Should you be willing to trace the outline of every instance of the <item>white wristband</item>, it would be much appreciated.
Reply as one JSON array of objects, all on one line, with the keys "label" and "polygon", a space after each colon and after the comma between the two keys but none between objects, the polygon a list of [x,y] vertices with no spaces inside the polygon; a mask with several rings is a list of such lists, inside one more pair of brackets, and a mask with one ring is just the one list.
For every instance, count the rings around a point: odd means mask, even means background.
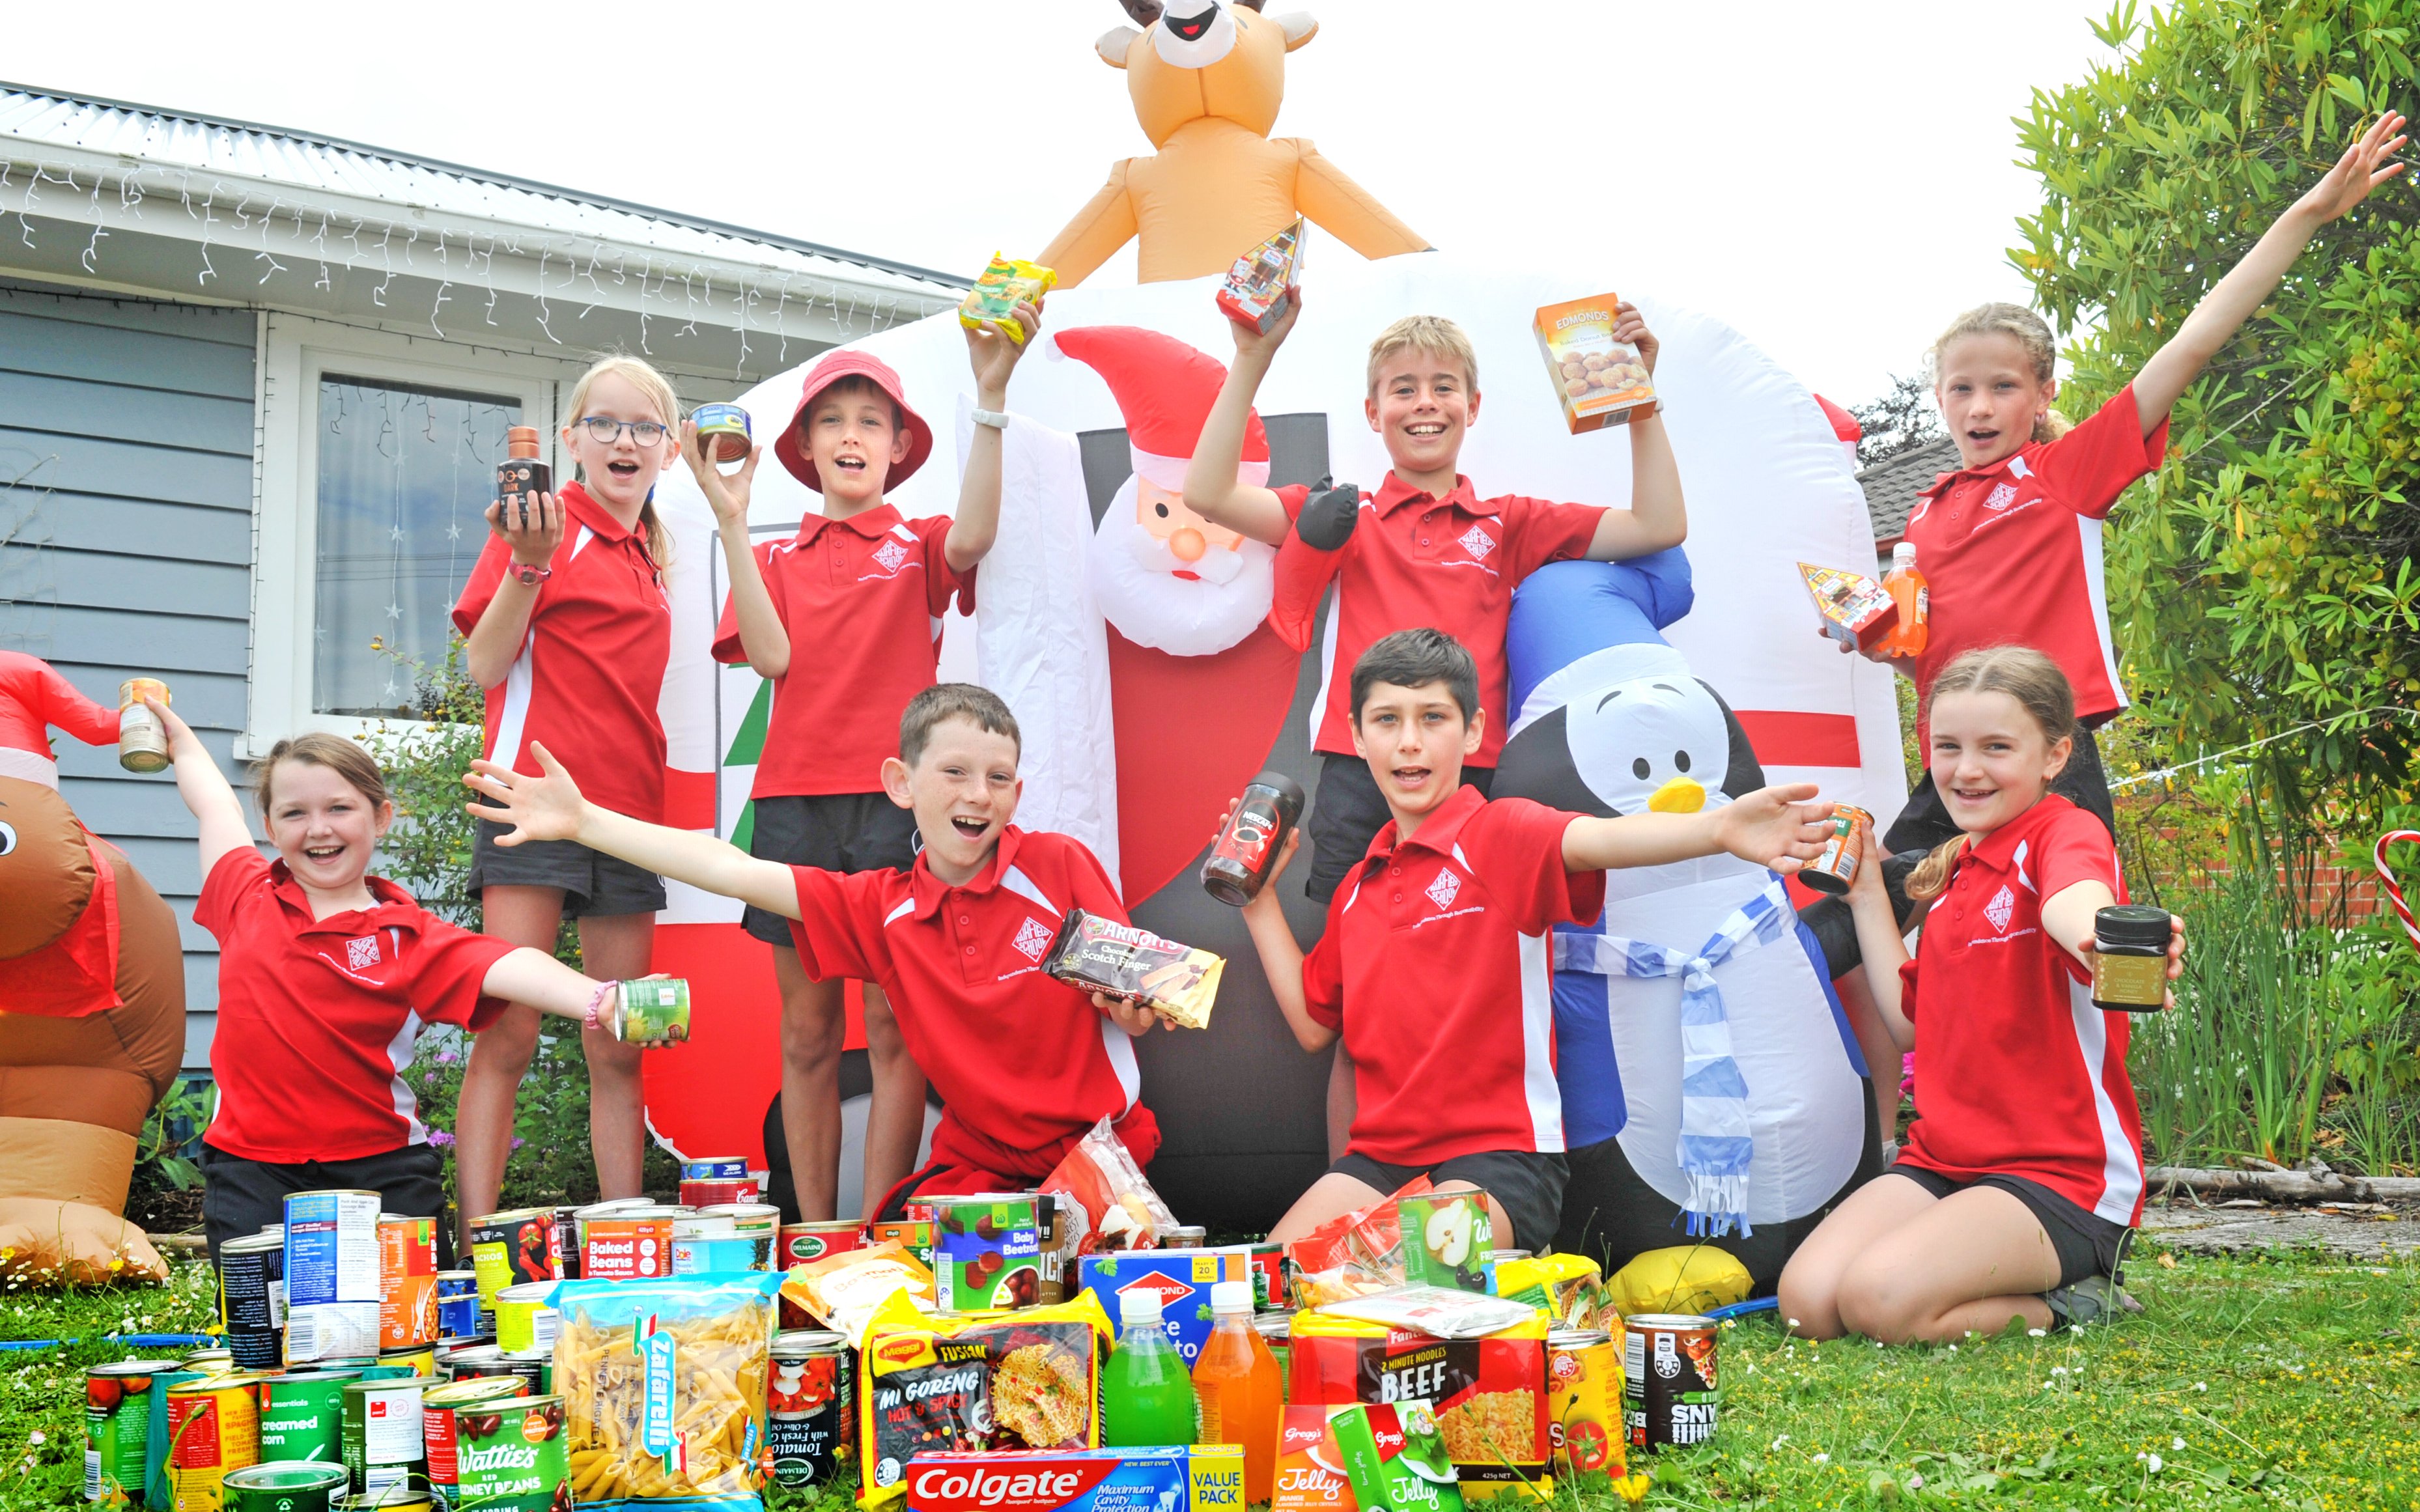
[{"label": "white wristband", "polygon": [[974,408],[970,409],[970,418],[974,424],[1003,430],[1008,426],[1010,416],[1005,412]]}]

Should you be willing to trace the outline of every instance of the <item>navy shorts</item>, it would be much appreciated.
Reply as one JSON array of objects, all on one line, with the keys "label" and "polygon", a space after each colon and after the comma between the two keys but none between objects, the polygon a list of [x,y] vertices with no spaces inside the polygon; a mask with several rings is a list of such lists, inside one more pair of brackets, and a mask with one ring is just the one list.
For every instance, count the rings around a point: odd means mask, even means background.
[{"label": "navy shorts", "polygon": [[668,905],[661,877],[633,864],[569,841],[529,841],[507,848],[495,843],[506,827],[478,819],[469,888],[475,894],[488,886],[523,886],[558,888],[564,892],[564,916],[577,918],[659,913]]},{"label": "navy shorts", "polygon": [[1329,1167],[1330,1172],[1351,1177],[1387,1196],[1424,1173],[1435,1184],[1463,1180],[1485,1191],[1504,1210],[1514,1234],[1495,1236],[1497,1248],[1546,1249],[1559,1227],[1562,1197],[1570,1170],[1562,1153],[1516,1150],[1484,1151],[1450,1158],[1429,1166],[1387,1164],[1349,1150]]},{"label": "navy shorts", "polygon": [[[779,795],[752,799],[749,854],[758,858],[845,873],[906,869],[912,867],[919,841],[913,811],[894,805],[886,793]],[[790,918],[750,905],[743,912],[743,928],[751,935],[777,947],[794,948]]]},{"label": "navy shorts", "polygon": [[213,1261],[225,1242],[258,1232],[264,1226],[284,1223],[283,1198],[292,1193],[335,1189],[367,1189],[380,1194],[380,1211],[398,1215],[436,1217],[442,1265],[449,1263],[455,1248],[452,1228],[442,1221],[445,1204],[442,1163],[438,1150],[427,1143],[406,1145],[390,1151],[349,1160],[271,1163],[238,1156],[204,1143],[200,1160],[204,1180],[203,1210],[208,1244]]}]

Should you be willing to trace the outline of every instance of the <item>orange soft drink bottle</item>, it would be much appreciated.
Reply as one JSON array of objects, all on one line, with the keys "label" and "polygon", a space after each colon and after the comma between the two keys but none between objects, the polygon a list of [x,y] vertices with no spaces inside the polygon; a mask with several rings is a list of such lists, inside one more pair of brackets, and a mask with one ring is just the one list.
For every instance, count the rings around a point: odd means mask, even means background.
[{"label": "orange soft drink bottle", "polygon": [[1192,1378],[1200,1413],[1199,1443],[1240,1443],[1244,1452],[1247,1504],[1269,1502],[1283,1407],[1283,1382],[1275,1357],[1252,1323],[1253,1289],[1249,1281],[1221,1282],[1212,1285],[1213,1329],[1194,1365]]},{"label": "orange soft drink bottle", "polygon": [[1885,638],[1881,648],[1889,656],[1906,657],[1921,656],[1929,643],[1929,583],[1916,564],[1916,548],[1904,540],[1894,547],[1892,565],[1882,585],[1898,608],[1898,623]]}]

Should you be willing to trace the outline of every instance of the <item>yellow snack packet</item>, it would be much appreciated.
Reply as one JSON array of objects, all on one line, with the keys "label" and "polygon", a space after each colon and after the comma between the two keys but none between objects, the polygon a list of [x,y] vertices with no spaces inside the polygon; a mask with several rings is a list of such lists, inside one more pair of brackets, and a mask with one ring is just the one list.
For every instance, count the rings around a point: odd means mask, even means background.
[{"label": "yellow snack packet", "polygon": [[1025,338],[1022,326],[1013,318],[1014,306],[1022,301],[1040,308],[1048,290],[1056,285],[1055,270],[1038,264],[1009,258],[998,253],[963,300],[958,316],[963,326],[974,330],[988,321],[1019,346]]}]

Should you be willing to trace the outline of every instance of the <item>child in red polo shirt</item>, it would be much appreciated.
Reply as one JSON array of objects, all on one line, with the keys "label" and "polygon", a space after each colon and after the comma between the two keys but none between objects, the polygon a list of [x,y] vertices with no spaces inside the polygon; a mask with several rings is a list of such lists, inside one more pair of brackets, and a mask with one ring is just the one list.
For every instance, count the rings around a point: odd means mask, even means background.
[{"label": "child in red polo shirt", "polygon": [[444,1206],[441,1163],[402,1074],[424,1023],[487,1029],[510,1004],[594,1025],[611,992],[543,952],[463,930],[427,912],[397,885],[365,872],[396,811],[377,764],[359,743],[323,733],[279,741],[255,769],[254,795],[279,859],[269,862],[256,850],[240,801],[195,734],[171,709],[152,702],[167,732],[179,794],[198,821],[202,888],[194,918],[220,942],[218,1011],[210,1053],[217,1102],[203,1140],[204,1217],[212,1256],[225,1242],[282,1221],[285,1194],[330,1187],[379,1190],[384,1211],[434,1217]]},{"label": "child in red polo shirt", "polygon": [[646,824],[589,802],[542,747],[537,753],[546,776],[534,779],[482,761],[463,780],[489,801],[470,808],[475,816],[519,826],[503,843],[572,840],[791,920],[794,947],[810,977],[870,980],[883,987],[907,1046],[945,1102],[928,1167],[895,1184],[886,1201],[868,1196],[867,1213],[877,1217],[908,1196],[1030,1188],[1104,1116],[1140,1164],[1149,1162],[1160,1144],[1156,1119],[1139,1101],[1139,1068],[1127,1037],[1148,1031],[1155,1014],[1079,993],[1040,971],[1038,963],[1070,907],[1125,922],[1124,906],[1099,862],[1079,841],[1059,833],[1020,831],[1012,823],[1019,795],[1017,723],[999,696],[968,684],[938,684],[915,695],[899,720],[899,754],[881,764],[889,801],[914,813],[922,847],[911,869],[843,872],[760,860],[709,836]]},{"label": "child in red polo shirt", "polygon": [[[597,361],[572,389],[560,439],[579,475],[531,510],[496,501],[487,512],[492,532],[452,612],[472,675],[487,692],[484,755],[503,764],[535,772],[528,751],[538,740],[570,754],[583,782],[628,811],[660,818],[667,745],[657,708],[671,645],[671,612],[660,579],[670,540],[651,501],[654,483],[679,450],[677,400],[669,382],[645,362],[621,355]],[[659,877],[573,844],[498,850],[491,825],[477,828],[469,886],[482,897],[482,928],[503,940],[551,951],[566,915],[579,918],[582,964],[602,980],[632,980],[648,974],[656,915],[667,902]],[[464,1221],[495,1211],[514,1123],[515,1094],[537,1044],[538,1015],[511,1007],[476,1043],[458,1099],[459,1201]],[[591,1082],[590,1135],[603,1197],[638,1196],[645,1140],[637,1049],[591,1031],[582,1041]]]},{"label": "child in red polo shirt", "polygon": [[[1489,1195],[1499,1245],[1534,1246],[1557,1233],[1567,1168],[1553,1057],[1549,929],[1592,919],[1601,905],[1605,868],[1654,865],[1727,852],[1788,873],[1819,853],[1826,805],[1811,803],[1813,784],[1766,788],[1701,813],[1587,818],[1518,798],[1492,801],[1462,779],[1463,762],[1484,748],[1486,719],[1474,656],[1445,632],[1422,627],[1384,636],[1355,662],[1350,680],[1353,739],[1390,815],[1329,903],[1325,932],[1307,960],[1280,908],[1276,889],[1265,886],[1243,912],[1280,1009],[1301,1046],[1316,1053],[1342,1039],[1353,1060],[1357,1104],[1345,1153],[1292,1207],[1270,1236],[1281,1243],[1382,1197],[1422,1173],[1442,1188],[1480,1187]],[[1280,871],[1299,841],[1290,836]]]},{"label": "child in red polo shirt", "polygon": [[[2018,1318],[2032,1329],[2095,1320],[2119,1304],[2118,1269],[2123,1239],[2139,1217],[2145,1181],[2139,1115],[2126,1068],[2129,1015],[2095,1007],[2088,985],[2097,911],[2120,898],[2117,855],[2105,825],[2050,788],[2075,748],[2075,695],[2054,660],[2032,648],[2005,646],[1964,653],[1939,672],[1928,708],[1931,776],[1960,830],[1908,878],[1909,893],[1931,903],[1912,962],[1878,868],[1861,867],[1850,889],[1868,987],[1899,1045],[1916,1058],[1916,1117],[1893,1167],[1843,1200],[1796,1252],[1779,1280],[1780,1309],[1794,1330],[1822,1339],[1854,1331],[1885,1342],[1955,1339],[1970,1330],[1994,1334]],[[2170,945],[2169,977],[2180,973],[2181,920]]]},{"label": "child in red polo shirt", "polygon": [[[995,537],[1001,500],[1001,432],[1008,378],[1041,325],[1034,306],[1018,304],[1023,341],[1011,341],[990,321],[966,332],[977,390],[974,436],[955,514],[904,520],[884,494],[923,464],[934,443],[929,426],[906,402],[896,372],[870,353],[836,349],[808,372],[792,419],[772,443],[785,468],[823,497],[823,512],[805,516],[793,538],[751,548],[747,513],[762,445],[735,472],[725,473],[697,446],[693,424],[683,432],[690,469],[714,511],[733,585],[712,647],[719,661],[748,664],[772,683],[772,707],[752,791],[751,856],[842,873],[911,867],[916,822],[880,790],[881,765],[897,745],[893,712],[935,680],[941,624],[953,599],[971,609],[975,569]],[[842,1131],[838,1073],[845,1035],[842,977],[810,978],[791,942],[790,920],[751,905],[742,927],[770,946],[782,1001],[783,1118],[799,1218],[811,1222],[833,1218]],[[865,1196],[883,1194],[912,1168],[923,1134],[924,1080],[904,1048],[882,987],[868,981],[863,995],[873,1093],[865,1134]]]},{"label": "child in red polo shirt", "polygon": [[[2102,525],[2125,487],[2158,466],[2164,453],[2170,409],[2195,377],[2266,300],[2321,226],[2350,211],[2375,186],[2403,171],[2391,156],[2403,146],[2402,116],[2389,112],[2365,132],[2323,178],[2282,215],[2240,263],[2216,283],[2125,389],[2074,427],[2054,410],[2055,347],[2048,327],[2034,312],[2008,303],[1985,304],[1960,316],[1932,347],[1937,400],[1962,464],[1921,496],[1904,532],[1930,584],[1929,645],[1914,661],[1878,656],[1914,678],[1922,702],[1943,669],[1969,649],[2002,644],[2030,645],[2052,656],[2074,689],[2079,718],[2073,751],[2053,787],[2114,828],[2114,810],[2092,731],[2125,707],[2102,583]],[[1959,828],[1931,779],[1920,780],[1885,839],[1894,882],[1920,853],[1954,839]]]}]

